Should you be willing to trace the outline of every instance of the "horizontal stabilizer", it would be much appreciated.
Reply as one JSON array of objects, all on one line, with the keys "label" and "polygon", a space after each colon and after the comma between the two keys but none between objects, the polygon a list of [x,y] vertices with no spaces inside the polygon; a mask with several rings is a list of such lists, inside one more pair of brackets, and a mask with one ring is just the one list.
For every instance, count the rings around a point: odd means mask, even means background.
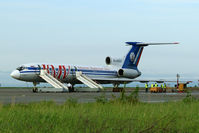
[{"label": "horizontal stabilizer", "polygon": [[126,42],[126,44],[131,45],[145,46],[152,45],[165,45],[176,44],[180,44],[178,42],[170,43],[151,43],[137,42]]}]

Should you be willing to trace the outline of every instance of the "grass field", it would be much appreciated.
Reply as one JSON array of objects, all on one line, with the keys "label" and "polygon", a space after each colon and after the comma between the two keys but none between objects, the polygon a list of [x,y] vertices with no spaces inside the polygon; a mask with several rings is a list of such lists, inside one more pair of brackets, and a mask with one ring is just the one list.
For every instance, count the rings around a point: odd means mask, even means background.
[{"label": "grass field", "polygon": [[138,101],[136,101],[136,95],[131,96],[127,97],[121,95],[120,99],[116,99],[111,101],[108,101],[102,96],[98,98],[96,103],[85,103],[83,104],[77,103],[75,99],[69,99],[66,103],[62,105],[58,105],[53,102],[45,102],[26,104],[18,104],[4,105],[0,104],[0,133],[9,133],[16,132],[20,133],[25,132],[30,132],[34,133],[36,132],[49,133],[53,132],[54,133],[118,133],[122,132],[127,133],[138,132],[142,133],[155,132],[163,132],[167,133],[170,132],[177,133],[175,132],[184,133],[195,133],[199,132],[199,104],[198,100],[193,99],[189,97],[180,102],[158,103],[153,104],[147,103],[141,103]]}]

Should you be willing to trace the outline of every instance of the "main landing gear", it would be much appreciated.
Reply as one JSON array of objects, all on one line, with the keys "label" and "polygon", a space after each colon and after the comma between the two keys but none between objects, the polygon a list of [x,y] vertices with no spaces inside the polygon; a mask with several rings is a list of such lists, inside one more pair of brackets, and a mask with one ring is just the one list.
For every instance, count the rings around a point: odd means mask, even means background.
[{"label": "main landing gear", "polygon": [[38,88],[35,86],[39,83],[35,82],[33,82],[34,87],[33,87],[32,91],[35,93],[38,92]]},{"label": "main landing gear", "polygon": [[74,84],[71,85],[70,83],[66,86],[68,86],[69,92],[74,92],[75,91],[74,88]]},{"label": "main landing gear", "polygon": [[122,92],[124,88],[120,88],[119,86],[120,84],[119,83],[116,83],[112,85],[114,86],[112,91],[115,92]]}]

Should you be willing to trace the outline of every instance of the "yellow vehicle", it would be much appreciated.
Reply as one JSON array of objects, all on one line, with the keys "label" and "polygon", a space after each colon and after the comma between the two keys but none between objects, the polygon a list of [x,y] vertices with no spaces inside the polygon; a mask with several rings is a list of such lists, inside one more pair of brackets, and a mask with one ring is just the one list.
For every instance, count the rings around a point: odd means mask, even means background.
[{"label": "yellow vehicle", "polygon": [[150,87],[150,92],[153,93],[159,93],[166,92],[166,89],[162,89],[161,87],[152,87],[151,89]]},{"label": "yellow vehicle", "polygon": [[154,87],[150,88],[150,90],[151,94],[153,91],[153,93],[157,93],[159,89],[157,88],[159,87]]},{"label": "yellow vehicle", "polygon": [[178,92],[184,92],[187,87],[187,83],[179,83],[178,86],[178,90],[177,88]]},{"label": "yellow vehicle", "polygon": [[174,90],[171,91],[173,92],[185,92],[187,87],[187,83],[188,84],[192,81],[189,81],[185,83],[178,83],[178,88],[174,89]]}]

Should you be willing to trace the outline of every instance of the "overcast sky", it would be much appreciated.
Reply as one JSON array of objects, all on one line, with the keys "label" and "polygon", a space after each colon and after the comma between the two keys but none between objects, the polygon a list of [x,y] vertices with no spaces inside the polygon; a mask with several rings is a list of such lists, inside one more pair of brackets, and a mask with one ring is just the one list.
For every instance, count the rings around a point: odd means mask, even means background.
[{"label": "overcast sky", "polygon": [[123,57],[130,47],[125,46],[125,41],[158,42],[180,42],[180,45],[172,46],[150,46],[145,48],[139,65],[139,69],[143,74],[141,78],[175,78],[177,72],[185,79],[199,79],[199,64],[198,60],[199,54],[199,4],[199,0],[168,0],[164,1],[156,0],[99,0],[101,1],[85,0],[74,1],[68,0],[10,0],[4,1],[0,0],[0,58],[1,62],[0,66],[1,76],[3,72],[9,73],[21,64],[36,62],[43,62],[86,65],[105,65],[104,61],[106,56]]}]

